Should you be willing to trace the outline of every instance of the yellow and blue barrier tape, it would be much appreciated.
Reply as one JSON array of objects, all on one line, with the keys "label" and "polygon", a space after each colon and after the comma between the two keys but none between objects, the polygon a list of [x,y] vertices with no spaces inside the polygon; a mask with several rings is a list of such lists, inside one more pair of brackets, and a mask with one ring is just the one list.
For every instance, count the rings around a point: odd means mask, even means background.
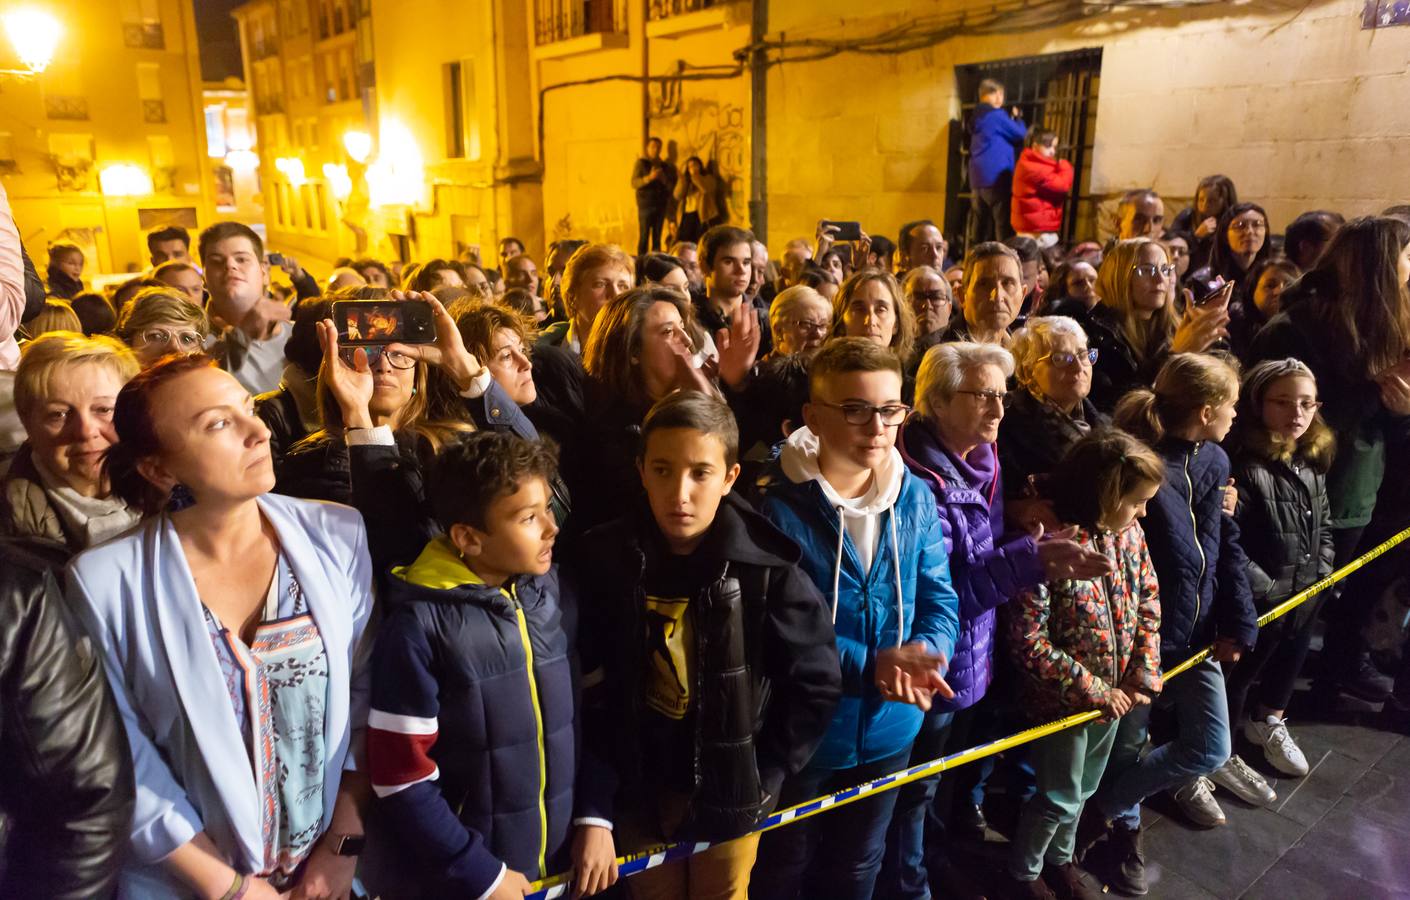
[{"label": "yellow and blue barrier tape", "polygon": [[[764,833],[857,801],[1040,739],[1049,735],[1093,721],[1103,715],[1102,711],[1093,710],[1075,714],[888,775],[775,812],[749,833]],[[1258,619],[1260,627],[1280,618],[1410,538],[1408,527],[1277,606]],[[619,878],[626,878],[639,872],[692,856],[725,842],[681,842],[617,858]],[[569,894],[572,872],[567,872],[535,882],[528,900],[554,900]],[[1207,647],[1162,674],[1166,680],[1178,676],[1208,658],[1213,648]]]}]

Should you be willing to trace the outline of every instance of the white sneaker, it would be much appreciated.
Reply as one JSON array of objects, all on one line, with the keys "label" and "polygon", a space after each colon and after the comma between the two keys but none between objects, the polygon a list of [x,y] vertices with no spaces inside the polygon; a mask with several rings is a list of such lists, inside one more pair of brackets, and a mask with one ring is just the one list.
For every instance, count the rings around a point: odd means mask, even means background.
[{"label": "white sneaker", "polygon": [[1277,801],[1276,792],[1262,775],[1250,768],[1236,753],[1222,766],[1210,775],[1210,779],[1217,785],[1230,791],[1246,803],[1256,806],[1268,806]]},{"label": "white sneaker", "polygon": [[1184,814],[1197,826],[1208,828],[1223,826],[1227,821],[1226,817],[1213,795],[1213,784],[1208,778],[1201,776],[1183,785],[1172,793],[1173,799]]},{"label": "white sneaker", "polygon": [[1302,777],[1308,774],[1309,766],[1305,756],[1290,734],[1285,720],[1270,715],[1262,722],[1249,720],[1244,726],[1244,736],[1250,742],[1262,748],[1267,762],[1280,772],[1291,777]]}]

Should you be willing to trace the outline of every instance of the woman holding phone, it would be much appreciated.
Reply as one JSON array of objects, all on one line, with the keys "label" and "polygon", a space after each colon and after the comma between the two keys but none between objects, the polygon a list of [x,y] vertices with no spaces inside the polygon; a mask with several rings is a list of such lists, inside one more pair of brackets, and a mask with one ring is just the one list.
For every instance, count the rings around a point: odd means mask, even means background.
[{"label": "woman holding phone", "polygon": [[1103,258],[1095,288],[1100,301],[1090,309],[1075,316],[1089,340],[1089,347],[1099,352],[1093,368],[1090,398],[1100,412],[1110,414],[1120,397],[1133,388],[1148,386],[1171,352],[1203,352],[1227,336],[1228,306],[1233,284],[1225,285],[1200,305],[1185,291],[1185,312],[1177,314],[1170,299],[1175,270],[1160,242],[1144,237],[1119,241]]}]

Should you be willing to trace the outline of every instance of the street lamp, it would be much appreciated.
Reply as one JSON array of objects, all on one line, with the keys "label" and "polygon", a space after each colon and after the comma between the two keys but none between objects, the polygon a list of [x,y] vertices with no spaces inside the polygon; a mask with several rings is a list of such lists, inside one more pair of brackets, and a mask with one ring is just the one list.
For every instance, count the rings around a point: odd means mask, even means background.
[{"label": "street lamp", "polygon": [[101,171],[99,177],[101,190],[104,195],[115,197],[127,196],[129,197],[149,195],[153,193],[153,183],[147,172],[137,165],[129,163],[117,163],[109,166]]},{"label": "street lamp", "polygon": [[372,147],[372,136],[365,131],[349,131],[343,134],[343,144],[351,160],[359,165],[366,162],[370,155]]},{"label": "street lamp", "polygon": [[51,62],[62,29],[58,21],[46,12],[27,7],[4,14],[3,23],[6,34],[17,55],[27,68],[20,70],[4,70],[3,73],[27,77],[43,72]]}]

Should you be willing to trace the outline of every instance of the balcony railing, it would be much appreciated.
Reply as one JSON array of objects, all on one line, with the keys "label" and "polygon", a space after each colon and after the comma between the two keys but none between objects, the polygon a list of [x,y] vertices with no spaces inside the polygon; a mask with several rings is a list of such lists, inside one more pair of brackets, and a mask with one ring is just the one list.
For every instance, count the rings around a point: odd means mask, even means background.
[{"label": "balcony railing", "polygon": [[725,5],[730,0],[648,0],[648,15],[650,20],[654,21]]},{"label": "balcony railing", "polygon": [[161,23],[123,23],[124,43],[126,47],[133,48],[154,49],[158,50],[165,49],[163,28]]},{"label": "balcony railing", "polygon": [[626,33],[626,0],[537,0],[536,6],[535,37],[536,44],[540,46],[589,34]]},{"label": "balcony railing", "polygon": [[46,118],[56,120],[64,120],[85,121],[90,119],[87,98],[80,96],[52,95],[45,95]]}]

